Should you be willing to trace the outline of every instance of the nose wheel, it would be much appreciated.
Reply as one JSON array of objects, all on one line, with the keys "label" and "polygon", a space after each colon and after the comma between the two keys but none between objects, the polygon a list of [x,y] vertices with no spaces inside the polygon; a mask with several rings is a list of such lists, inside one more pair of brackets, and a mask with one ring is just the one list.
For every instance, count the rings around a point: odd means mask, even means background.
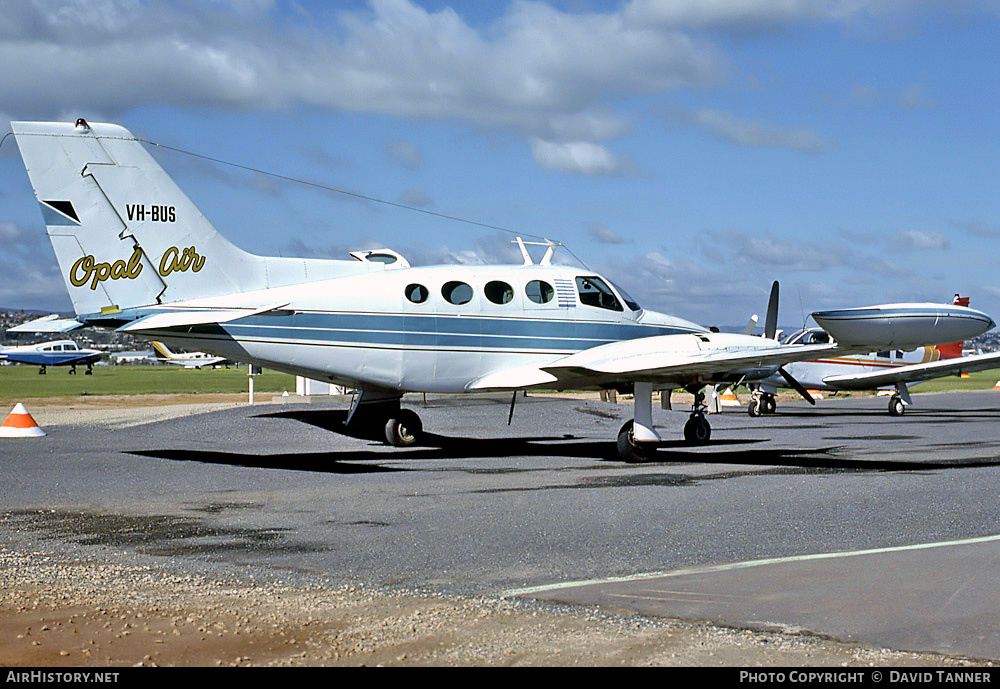
[{"label": "nose wheel", "polygon": [[711,432],[710,425],[703,413],[695,411],[691,414],[684,427],[684,435],[685,441],[691,444],[702,444],[706,443],[710,440]]}]

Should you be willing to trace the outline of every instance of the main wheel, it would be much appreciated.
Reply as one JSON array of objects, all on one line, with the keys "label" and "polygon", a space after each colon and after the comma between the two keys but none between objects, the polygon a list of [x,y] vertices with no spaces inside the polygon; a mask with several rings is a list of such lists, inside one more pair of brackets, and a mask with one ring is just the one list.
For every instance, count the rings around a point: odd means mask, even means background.
[{"label": "main wheel", "polygon": [[710,426],[704,415],[698,414],[693,414],[686,423],[684,429],[684,435],[686,442],[694,444],[703,444],[709,442],[711,431]]},{"label": "main wheel", "polygon": [[622,426],[619,432],[617,440],[617,447],[619,455],[622,461],[632,463],[645,461],[649,458],[651,450],[642,444],[635,441],[634,436],[634,420],[630,420]]},{"label": "main wheel", "polygon": [[888,411],[891,416],[902,416],[905,411],[905,406],[902,400],[898,395],[893,395],[890,400],[888,407]]},{"label": "main wheel", "polygon": [[408,447],[417,443],[422,433],[422,424],[417,413],[407,409],[401,409],[399,413],[388,419],[385,425],[385,439],[391,445],[399,447]]},{"label": "main wheel", "polygon": [[776,400],[774,396],[770,394],[764,394],[761,399],[762,405],[762,413],[767,414],[773,414],[776,410]]}]

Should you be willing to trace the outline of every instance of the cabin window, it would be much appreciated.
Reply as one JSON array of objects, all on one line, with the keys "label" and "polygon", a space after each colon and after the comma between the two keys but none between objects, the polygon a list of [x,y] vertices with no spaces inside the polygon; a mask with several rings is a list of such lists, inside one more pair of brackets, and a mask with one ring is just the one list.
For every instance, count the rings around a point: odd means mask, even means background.
[{"label": "cabin window", "polygon": [[484,294],[490,302],[497,304],[505,304],[511,302],[514,297],[514,290],[508,283],[501,281],[492,281],[485,284]]},{"label": "cabin window", "polygon": [[555,294],[554,289],[549,283],[539,280],[534,280],[527,283],[525,290],[527,296],[533,303],[543,304],[552,300]]},{"label": "cabin window", "polygon": [[881,351],[877,353],[876,357],[881,358],[886,358],[886,359],[890,358],[890,352],[888,351]]},{"label": "cabin window", "polygon": [[417,303],[422,303],[426,301],[429,295],[428,289],[422,285],[414,283],[409,285],[405,288],[405,295],[410,302]]},{"label": "cabin window", "polygon": [[370,253],[367,257],[368,261],[376,263],[389,264],[397,263],[397,257],[392,255],[386,254]]},{"label": "cabin window", "polygon": [[618,311],[624,310],[611,289],[603,280],[595,276],[583,276],[575,278],[581,303],[586,305],[609,310]]},{"label": "cabin window", "polygon": [[442,296],[450,303],[458,305],[469,303],[473,296],[473,290],[471,286],[463,282],[457,281],[452,281],[445,284],[442,289]]}]

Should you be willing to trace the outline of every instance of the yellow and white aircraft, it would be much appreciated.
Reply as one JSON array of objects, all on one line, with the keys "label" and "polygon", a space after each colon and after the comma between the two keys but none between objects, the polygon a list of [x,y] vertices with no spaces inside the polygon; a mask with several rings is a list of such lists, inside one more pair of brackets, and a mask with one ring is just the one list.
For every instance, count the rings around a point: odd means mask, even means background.
[{"label": "yellow and white aircraft", "polygon": [[[748,404],[748,413],[752,416],[775,413],[777,405],[774,395],[779,387],[795,388],[810,404],[815,404],[813,396],[801,388],[826,391],[853,391],[895,389],[889,400],[888,409],[890,415],[901,416],[912,403],[909,386],[932,379],[1000,367],[1000,352],[962,356],[962,342],[932,346],[928,345],[909,349],[898,348],[845,356],[824,356],[788,364],[783,370],[792,378],[791,382],[779,373],[768,377],[754,384],[755,389]],[[827,343],[833,340],[822,328],[804,328],[781,338],[783,343],[789,345],[807,345]],[[952,303],[957,306],[968,306],[969,298],[956,294]]]},{"label": "yellow and white aircraft", "polygon": [[152,344],[158,360],[166,363],[183,366],[185,368],[195,368],[199,369],[206,366],[213,366],[227,363],[228,359],[203,352],[186,352],[180,353],[172,352],[163,342],[153,341]]},{"label": "yellow and white aircraft", "polygon": [[975,336],[995,326],[990,316],[966,307],[925,304],[896,304],[812,314],[839,342],[815,345],[785,345],[775,340],[771,315],[769,337],[718,333],[683,319],[645,309],[607,279],[589,270],[552,264],[552,244],[537,265],[524,249],[524,265],[410,267],[392,251],[356,252],[349,261],[256,256],[236,247],[219,234],[130,132],[118,125],[78,123],[13,122],[12,127],[80,324],[107,327],[236,360],[359,389],[346,424],[376,423],[393,446],[411,445],[420,441],[421,421],[413,411],[399,407],[403,392],[465,393],[533,389],[614,389],[634,392],[634,416],[618,433],[620,457],[638,461],[653,452],[661,439],[652,422],[652,391],[681,386],[697,396],[683,433],[690,442],[707,442],[711,432],[705,416],[704,386],[718,382],[766,378],[791,362],[832,355],[955,341]]}]

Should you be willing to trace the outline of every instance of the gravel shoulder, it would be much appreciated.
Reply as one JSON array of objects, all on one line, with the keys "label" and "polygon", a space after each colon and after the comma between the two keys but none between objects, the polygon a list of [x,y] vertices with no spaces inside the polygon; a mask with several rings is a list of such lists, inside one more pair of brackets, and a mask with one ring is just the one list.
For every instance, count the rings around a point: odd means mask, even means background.
[{"label": "gravel shoulder", "polygon": [[695,622],[623,616],[592,610],[551,607],[518,600],[460,598],[337,586],[292,587],[281,584],[216,580],[197,575],[178,575],[150,567],[110,562],[72,562],[55,553],[24,552],[4,547],[0,552],[0,666],[357,666],[361,665],[444,666],[967,666],[987,663],[932,654],[906,653],[856,646],[803,634],[723,628]]}]

